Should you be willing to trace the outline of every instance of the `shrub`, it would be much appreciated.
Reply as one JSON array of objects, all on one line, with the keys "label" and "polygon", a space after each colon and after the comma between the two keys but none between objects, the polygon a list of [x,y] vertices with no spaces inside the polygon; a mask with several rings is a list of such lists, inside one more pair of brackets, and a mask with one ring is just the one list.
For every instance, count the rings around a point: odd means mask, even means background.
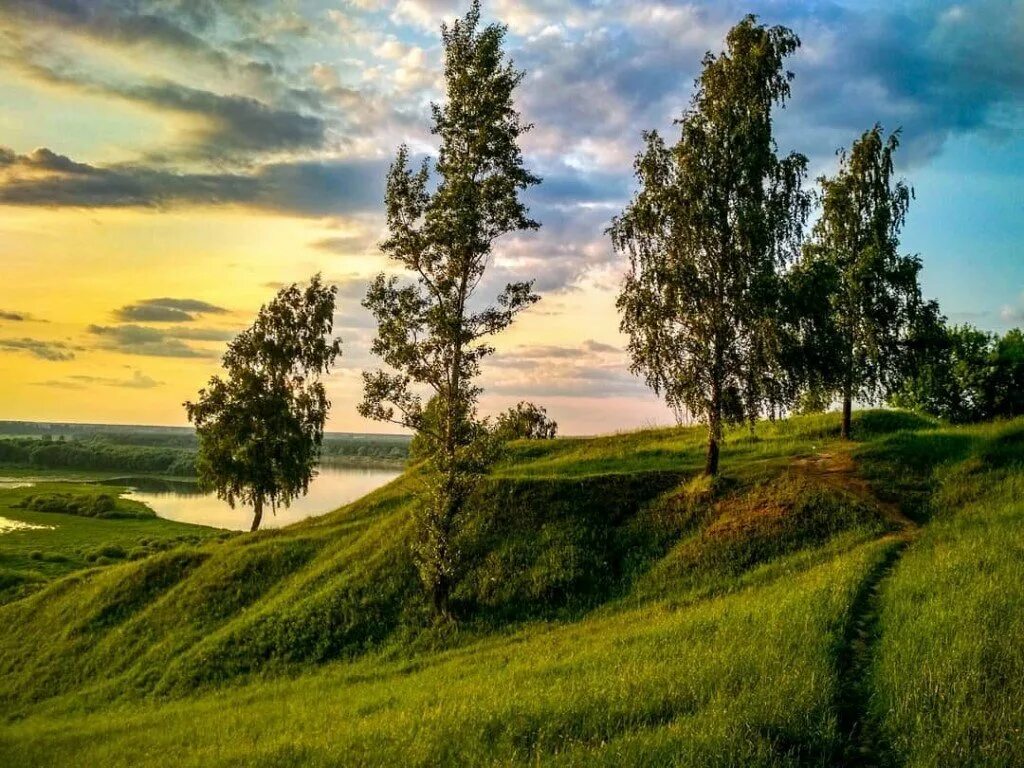
[{"label": "shrub", "polygon": [[95,495],[84,493],[75,494],[67,493],[50,493],[28,496],[17,506],[28,510],[100,518],[137,518],[154,516],[152,511],[140,505],[123,504],[119,505],[116,497],[106,493]]},{"label": "shrub", "polygon": [[553,439],[557,433],[557,423],[549,418],[545,408],[522,400],[514,407],[509,409],[498,416],[495,423],[494,432],[502,440],[528,439]]},{"label": "shrub", "polygon": [[99,560],[105,559],[110,561],[127,558],[127,551],[121,546],[116,544],[107,544],[99,547],[91,553],[94,559]]}]

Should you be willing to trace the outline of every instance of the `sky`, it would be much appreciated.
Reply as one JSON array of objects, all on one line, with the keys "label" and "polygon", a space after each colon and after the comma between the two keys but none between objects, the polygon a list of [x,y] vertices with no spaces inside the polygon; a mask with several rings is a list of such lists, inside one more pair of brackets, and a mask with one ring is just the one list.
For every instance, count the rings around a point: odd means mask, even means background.
[{"label": "sky", "polygon": [[[376,367],[369,350],[374,326],[359,303],[373,274],[394,269],[381,257],[383,176],[401,142],[418,155],[431,155],[430,102],[442,97],[439,25],[465,11],[466,3],[447,0],[0,0],[0,419],[167,424],[185,424],[182,405],[217,371],[223,348],[280,286],[320,272],[338,287],[337,333],[343,338],[343,356],[327,383],[333,405],[329,430],[390,431],[357,415],[361,370]],[[775,121],[779,151],[807,154],[813,176],[834,171],[836,152],[876,122],[903,132],[897,170],[916,190],[901,245],[923,259],[922,286],[951,320],[1002,332],[1024,320],[1024,0],[692,3],[596,0],[488,0],[483,17],[508,25],[507,52],[526,73],[517,103],[533,130],[522,141],[527,166],[545,179],[527,198],[541,229],[498,242],[485,288],[495,294],[506,281],[535,278],[543,299],[497,340],[497,353],[484,364],[482,413],[495,413],[524,398],[545,406],[566,435],[671,423],[671,413],[628,372],[614,302],[623,267],[603,231],[633,192],[632,163],[645,129],[671,134],[689,100],[704,52],[720,50],[727,30],[746,13],[794,29],[803,45],[787,64],[794,74],[792,97]]]}]

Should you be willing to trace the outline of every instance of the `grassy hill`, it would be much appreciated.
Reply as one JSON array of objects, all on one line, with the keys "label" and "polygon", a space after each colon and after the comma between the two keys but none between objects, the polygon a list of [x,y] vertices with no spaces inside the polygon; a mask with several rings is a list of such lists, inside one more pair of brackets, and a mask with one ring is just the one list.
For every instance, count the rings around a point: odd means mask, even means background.
[{"label": "grassy hill", "polygon": [[614,765],[1003,765],[1024,763],[1024,421],[955,429],[900,412],[863,412],[855,423],[858,443],[841,445],[834,416],[798,418],[731,433],[723,455],[724,477],[712,484],[699,477],[704,437],[700,429],[664,429],[597,438],[520,443],[484,483],[462,522],[459,544],[466,568],[453,597],[459,628],[433,628],[419,594],[409,548],[411,495],[417,471],[332,514],[277,530],[183,545],[126,563],[79,570],[0,610],[0,764],[21,765]]}]

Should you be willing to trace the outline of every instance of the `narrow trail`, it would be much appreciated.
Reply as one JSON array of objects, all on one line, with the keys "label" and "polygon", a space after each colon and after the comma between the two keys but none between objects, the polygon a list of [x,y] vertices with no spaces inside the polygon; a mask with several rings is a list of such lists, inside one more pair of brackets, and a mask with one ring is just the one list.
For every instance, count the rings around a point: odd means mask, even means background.
[{"label": "narrow trail", "polygon": [[879,596],[883,583],[892,573],[905,550],[918,537],[919,525],[905,515],[898,505],[878,498],[867,481],[857,473],[856,464],[848,451],[838,450],[831,453],[822,453],[794,462],[794,469],[812,476],[827,484],[847,491],[876,507],[895,530],[884,538],[892,543],[884,558],[865,577],[852,602],[837,657],[838,690],[835,703],[841,740],[832,758],[832,764],[839,766],[867,766],[886,768],[897,765],[871,713],[871,695],[870,667],[879,633]]}]

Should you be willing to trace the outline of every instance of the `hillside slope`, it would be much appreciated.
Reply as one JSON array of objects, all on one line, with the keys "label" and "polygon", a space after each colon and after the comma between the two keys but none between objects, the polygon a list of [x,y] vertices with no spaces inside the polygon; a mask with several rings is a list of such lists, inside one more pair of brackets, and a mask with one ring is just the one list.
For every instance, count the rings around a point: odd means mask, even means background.
[{"label": "hillside slope", "polygon": [[[1014,557],[993,547],[993,534],[1024,546],[1020,527],[1020,423],[954,431],[902,412],[865,412],[857,420],[859,444],[841,446],[834,417],[799,418],[729,435],[722,480],[712,485],[700,479],[702,431],[674,428],[591,439],[517,444],[480,490],[462,524],[463,578],[455,591],[458,631],[431,628],[417,586],[408,547],[414,471],[343,510],[287,528],[176,549],[135,562],[77,573],[0,609],[0,623],[15,630],[0,636],[0,763],[57,766],[72,756],[85,765],[266,765],[551,763],[556,764],[804,765],[871,760],[925,765],[952,755],[1024,756],[1022,739],[995,732],[1020,718],[1016,705],[993,686],[992,658],[1004,683],[1024,654],[1024,637],[1006,612],[1019,603],[1023,588]],[[987,551],[993,560],[980,574],[985,601],[953,588],[953,574],[917,552],[943,546],[954,550],[970,534],[972,555]],[[952,658],[976,688],[953,710],[914,674],[921,668],[947,672]],[[924,599],[943,602],[943,627],[909,607]],[[997,632],[1000,642],[944,643],[952,631],[977,636],[982,629]],[[997,713],[994,725],[973,714],[976,700]],[[967,497],[975,510],[970,526],[957,521]],[[956,615],[965,602],[974,605],[970,625]],[[910,643],[918,669],[900,667]],[[945,684],[963,689],[955,671]]]}]

